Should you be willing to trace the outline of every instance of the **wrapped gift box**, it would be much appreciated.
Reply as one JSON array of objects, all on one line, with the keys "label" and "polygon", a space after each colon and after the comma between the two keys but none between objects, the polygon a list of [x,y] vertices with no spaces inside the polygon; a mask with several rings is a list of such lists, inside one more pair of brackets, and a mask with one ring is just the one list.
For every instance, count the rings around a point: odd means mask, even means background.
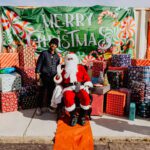
[{"label": "wrapped gift box", "polygon": [[21,89],[21,77],[18,73],[14,72],[15,73],[7,74],[0,74],[0,91],[5,92],[17,90]]},{"label": "wrapped gift box", "polygon": [[103,73],[106,68],[106,64],[107,65],[105,61],[95,61],[93,62],[92,71],[92,77],[99,77],[100,73],[101,70]]},{"label": "wrapped gift box", "polygon": [[145,83],[141,82],[135,81],[132,80],[131,85],[131,98],[132,102],[135,102],[144,101],[145,93]]},{"label": "wrapped gift box", "polygon": [[92,104],[92,111],[91,115],[101,116],[103,113],[103,107],[104,95],[102,95],[92,94],[93,99]]},{"label": "wrapped gift box", "polygon": [[17,92],[2,92],[0,93],[0,97],[1,111],[4,112],[10,112],[17,111],[18,107],[18,96]]},{"label": "wrapped gift box", "polygon": [[119,91],[125,93],[126,95],[126,103],[125,110],[126,114],[129,114],[130,105],[131,99],[131,90],[126,88],[120,88]]},{"label": "wrapped gift box", "polygon": [[119,70],[108,70],[107,73],[109,84],[110,84],[112,89],[118,89],[123,86],[123,71]]},{"label": "wrapped gift box", "polygon": [[131,62],[132,66],[150,66],[150,59],[132,59]]},{"label": "wrapped gift box", "polygon": [[36,82],[35,78],[36,80],[35,75],[35,68],[33,67],[31,68],[18,68],[18,72],[21,74],[23,86],[28,86],[37,84],[36,83]]},{"label": "wrapped gift box", "polygon": [[128,73],[129,85],[129,87],[132,80],[139,81],[143,82],[148,83],[150,82],[150,66],[130,66],[128,69]]},{"label": "wrapped gift box", "polygon": [[145,99],[150,99],[150,83],[149,83],[145,85]]},{"label": "wrapped gift box", "polygon": [[122,116],[124,116],[124,112],[126,103],[126,94],[122,92],[116,91],[112,91],[114,90],[110,91],[107,93],[106,109],[106,113],[113,115]]},{"label": "wrapped gift box", "polygon": [[114,71],[112,70],[117,71],[122,71],[123,72],[122,76],[123,75],[122,77],[123,81],[123,86],[126,87],[127,87],[128,81],[128,67],[114,67],[110,66],[109,65],[108,70]]},{"label": "wrapped gift box", "polygon": [[37,97],[35,94],[34,96],[30,96],[22,97],[20,100],[20,104],[19,104],[22,110],[23,109],[27,109],[36,108],[37,106]]},{"label": "wrapped gift box", "polygon": [[38,90],[38,86],[34,85],[30,85],[32,86],[28,86],[22,87],[19,91],[19,98],[25,97],[28,96],[33,96],[37,94]]},{"label": "wrapped gift box", "polygon": [[138,116],[142,117],[143,118],[150,118],[150,100],[148,100],[141,102],[137,103],[137,112],[136,112]]},{"label": "wrapped gift box", "polygon": [[28,47],[30,46],[23,48],[25,47],[21,46],[18,48],[19,56],[19,67],[27,67],[25,68],[30,67],[35,67],[35,59],[34,52],[34,48],[30,47],[32,46]]},{"label": "wrapped gift box", "polygon": [[108,86],[94,86],[92,90],[92,93],[94,94],[103,95],[101,94],[106,94],[110,89],[110,85],[106,85]]},{"label": "wrapped gift box", "polygon": [[0,53],[0,68],[11,67],[18,67],[19,65],[19,60],[18,53]]},{"label": "wrapped gift box", "polygon": [[131,65],[131,58],[130,54],[113,54],[112,57],[111,62],[112,66],[117,67],[127,67]]},{"label": "wrapped gift box", "polygon": [[35,108],[37,103],[38,88],[36,85],[32,85],[34,86],[30,86],[22,87],[20,91],[19,89],[19,105],[20,105],[22,109],[28,109]]},{"label": "wrapped gift box", "polygon": [[93,84],[99,83],[98,82],[98,78],[96,77],[92,77],[91,80]]}]

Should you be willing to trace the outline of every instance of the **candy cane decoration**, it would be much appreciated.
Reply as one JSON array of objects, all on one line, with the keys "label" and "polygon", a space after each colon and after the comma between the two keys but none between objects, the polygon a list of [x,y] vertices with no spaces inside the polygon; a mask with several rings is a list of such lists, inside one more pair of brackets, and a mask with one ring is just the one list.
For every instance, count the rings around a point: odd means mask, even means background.
[{"label": "candy cane decoration", "polygon": [[107,10],[103,11],[103,12],[99,14],[98,19],[98,24],[100,25],[102,22],[103,17],[106,15],[112,17],[114,19],[118,18],[117,17],[115,13],[114,15],[114,13],[109,11],[110,10]]},{"label": "candy cane decoration", "polygon": [[14,12],[9,10],[5,10],[5,15],[6,13],[7,18],[3,15],[2,14],[2,19],[1,19],[4,30],[10,30],[8,29],[12,26],[14,30],[16,33],[17,34],[22,38],[25,39],[27,38],[27,32],[25,30],[29,31],[29,32],[33,31],[33,28],[31,27],[27,27],[28,24],[29,26],[29,22],[20,20],[20,17]]}]

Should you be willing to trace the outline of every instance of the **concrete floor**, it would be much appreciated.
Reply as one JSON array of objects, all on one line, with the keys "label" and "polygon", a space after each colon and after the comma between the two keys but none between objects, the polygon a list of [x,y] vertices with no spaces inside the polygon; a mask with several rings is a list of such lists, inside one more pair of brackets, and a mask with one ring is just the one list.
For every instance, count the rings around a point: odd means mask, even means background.
[{"label": "concrete floor", "polygon": [[[56,116],[56,114],[49,113],[48,111],[45,111],[42,116],[36,116],[35,113],[35,109],[30,109],[32,110],[24,110],[16,112],[6,113],[0,113],[0,137],[48,137],[53,140],[56,130],[57,124],[55,120]],[[150,119],[135,119],[135,121],[130,121],[126,118],[122,118],[114,116],[110,116],[105,114],[101,117],[96,116],[92,116],[92,121],[90,121],[93,135],[94,139],[102,138],[107,137],[118,137],[122,138],[126,137],[139,138],[146,138],[146,137],[150,138]]]}]

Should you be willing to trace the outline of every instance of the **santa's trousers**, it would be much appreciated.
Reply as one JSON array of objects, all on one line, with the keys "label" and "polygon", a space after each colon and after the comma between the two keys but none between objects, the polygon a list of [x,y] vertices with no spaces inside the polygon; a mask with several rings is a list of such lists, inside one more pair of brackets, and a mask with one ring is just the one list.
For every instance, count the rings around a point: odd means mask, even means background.
[{"label": "santa's trousers", "polygon": [[75,97],[77,97],[79,99],[81,108],[85,110],[88,110],[89,108],[90,102],[90,98],[88,93],[83,89],[81,89],[78,93],[74,93],[76,92],[70,90],[69,92],[69,90],[64,92],[63,97],[64,97],[65,109],[69,112],[74,110],[75,108]]}]

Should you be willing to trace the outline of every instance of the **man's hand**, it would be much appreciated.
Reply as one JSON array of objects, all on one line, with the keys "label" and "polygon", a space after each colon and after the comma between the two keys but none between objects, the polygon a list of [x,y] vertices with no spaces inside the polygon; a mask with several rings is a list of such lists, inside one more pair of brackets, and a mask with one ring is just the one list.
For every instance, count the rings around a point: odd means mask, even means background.
[{"label": "man's hand", "polygon": [[38,82],[40,79],[40,74],[38,73],[36,73],[36,81]]}]

